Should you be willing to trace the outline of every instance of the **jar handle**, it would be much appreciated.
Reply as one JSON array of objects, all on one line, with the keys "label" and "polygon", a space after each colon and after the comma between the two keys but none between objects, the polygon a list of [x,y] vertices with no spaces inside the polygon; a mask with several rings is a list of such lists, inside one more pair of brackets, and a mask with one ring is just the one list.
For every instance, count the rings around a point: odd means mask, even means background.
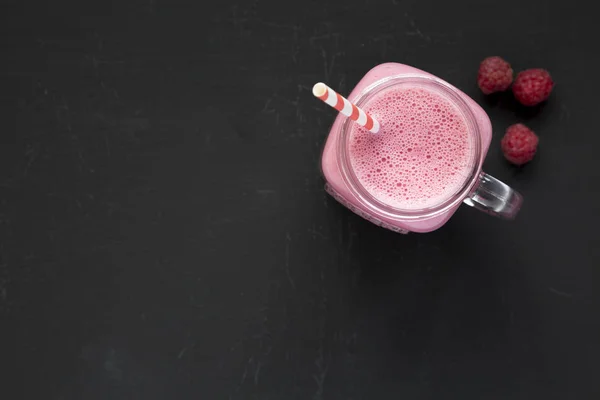
[{"label": "jar handle", "polygon": [[482,172],[479,177],[479,181],[471,195],[463,200],[464,203],[479,210],[489,214],[507,219],[514,219],[519,211],[521,207],[523,200],[522,196],[516,191],[499,180],[487,174]]}]

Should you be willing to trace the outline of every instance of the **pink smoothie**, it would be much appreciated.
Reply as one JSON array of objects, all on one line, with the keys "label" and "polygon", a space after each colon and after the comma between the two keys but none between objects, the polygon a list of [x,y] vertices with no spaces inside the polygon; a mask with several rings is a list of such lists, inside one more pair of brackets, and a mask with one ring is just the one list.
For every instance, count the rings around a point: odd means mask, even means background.
[{"label": "pink smoothie", "polygon": [[[460,113],[442,93],[431,90],[427,91],[434,109],[444,109],[457,125],[448,124],[448,118],[432,125],[441,125],[437,131],[425,130],[431,123],[432,116],[427,113],[408,116],[407,111],[413,106],[407,99],[415,94],[401,93],[410,90],[406,85],[390,87],[391,100],[397,105],[386,105],[384,99],[389,97],[382,92],[360,105],[376,116],[382,124],[383,129],[376,136],[357,128],[347,136],[350,154],[349,166],[365,188],[379,200],[398,208],[412,210],[442,201],[465,182],[459,177],[464,174],[469,152],[458,152],[444,146],[451,145],[455,150],[479,146],[471,144],[465,136],[466,128]],[[443,212],[430,217],[413,219],[390,216],[379,212],[358,198],[345,178],[341,167],[344,162],[339,154],[341,133],[347,118],[340,114],[336,118],[326,142],[322,158],[322,170],[327,183],[327,191],[353,211],[374,223],[397,231],[428,232],[439,228],[448,220],[460,205],[459,203]],[[385,63],[375,67],[364,76],[348,96],[348,100],[356,102],[371,85],[391,77],[412,76],[435,79],[433,75],[413,67],[397,63]],[[476,131],[470,138],[480,141],[480,159],[472,161],[478,174],[491,141],[491,123],[484,110],[469,97],[458,89],[446,84],[464,101],[471,114],[470,124]],[[419,176],[435,183],[435,188],[419,184]],[[439,157],[445,153],[451,156],[445,160],[437,158],[434,153]],[[380,175],[375,180],[373,172],[387,175]],[[394,99],[394,91],[398,91],[398,98]],[[433,146],[425,148],[423,142]],[[432,137],[422,132],[432,132]],[[450,141],[440,139],[453,137]],[[360,138],[364,143],[355,143]]]},{"label": "pink smoothie", "polygon": [[378,134],[372,134],[355,123],[350,133],[349,152],[351,165],[357,178],[365,189],[381,202],[395,208],[413,210],[434,207],[441,204],[461,190],[472,169],[473,157],[472,145],[466,122],[455,105],[442,95],[432,90],[420,87],[400,87],[387,89],[369,101],[363,108],[380,122],[382,128]]}]

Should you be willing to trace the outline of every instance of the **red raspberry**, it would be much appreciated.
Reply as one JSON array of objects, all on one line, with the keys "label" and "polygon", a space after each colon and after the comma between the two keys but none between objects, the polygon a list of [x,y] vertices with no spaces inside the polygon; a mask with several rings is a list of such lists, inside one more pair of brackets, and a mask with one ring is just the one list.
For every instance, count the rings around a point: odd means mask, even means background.
[{"label": "red raspberry", "polygon": [[513,71],[510,64],[500,57],[495,56],[493,57],[488,57],[482,61],[479,68],[477,81],[479,86],[483,93],[487,95],[493,93],[507,90],[511,85],[513,78]]},{"label": "red raspberry", "polygon": [[509,127],[501,141],[501,147],[504,155],[507,160],[516,165],[522,165],[532,160],[536,152],[539,140],[535,133],[522,124],[517,124]]},{"label": "red raspberry", "polygon": [[554,83],[548,71],[541,69],[529,69],[518,74],[513,85],[513,92],[516,99],[522,104],[526,106],[534,106],[548,99],[553,88]]}]

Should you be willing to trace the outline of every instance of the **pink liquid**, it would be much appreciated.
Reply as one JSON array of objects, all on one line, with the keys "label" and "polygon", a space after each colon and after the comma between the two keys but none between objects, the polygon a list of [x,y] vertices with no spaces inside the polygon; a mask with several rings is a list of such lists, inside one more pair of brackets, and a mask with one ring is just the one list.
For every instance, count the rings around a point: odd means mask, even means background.
[{"label": "pink liquid", "polygon": [[381,202],[396,208],[408,210],[428,208],[439,205],[459,191],[463,186],[472,168],[472,145],[467,126],[459,110],[448,100],[440,94],[430,90],[418,87],[395,87],[382,92],[368,102],[363,108],[380,122],[382,128],[378,134],[373,134],[354,123],[350,135],[350,161],[355,174],[365,189]]}]

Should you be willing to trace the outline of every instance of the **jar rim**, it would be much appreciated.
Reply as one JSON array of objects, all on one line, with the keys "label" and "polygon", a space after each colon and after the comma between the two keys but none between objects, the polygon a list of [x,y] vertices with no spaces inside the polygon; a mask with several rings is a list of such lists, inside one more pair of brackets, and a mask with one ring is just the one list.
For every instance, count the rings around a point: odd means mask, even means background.
[{"label": "jar rim", "polygon": [[459,204],[470,192],[475,184],[480,173],[482,164],[481,155],[481,136],[477,122],[472,110],[460,93],[460,91],[449,84],[438,78],[412,74],[399,74],[383,78],[366,87],[356,97],[349,100],[359,107],[363,107],[376,95],[387,89],[404,84],[415,84],[441,95],[455,106],[463,118],[470,136],[472,149],[470,170],[460,188],[453,194],[440,203],[433,206],[419,209],[407,209],[397,208],[382,202],[370,193],[360,182],[354,172],[350,159],[348,143],[353,122],[347,117],[339,128],[337,152],[338,165],[343,180],[352,193],[361,204],[377,215],[393,220],[421,220],[431,218],[443,214]]}]

